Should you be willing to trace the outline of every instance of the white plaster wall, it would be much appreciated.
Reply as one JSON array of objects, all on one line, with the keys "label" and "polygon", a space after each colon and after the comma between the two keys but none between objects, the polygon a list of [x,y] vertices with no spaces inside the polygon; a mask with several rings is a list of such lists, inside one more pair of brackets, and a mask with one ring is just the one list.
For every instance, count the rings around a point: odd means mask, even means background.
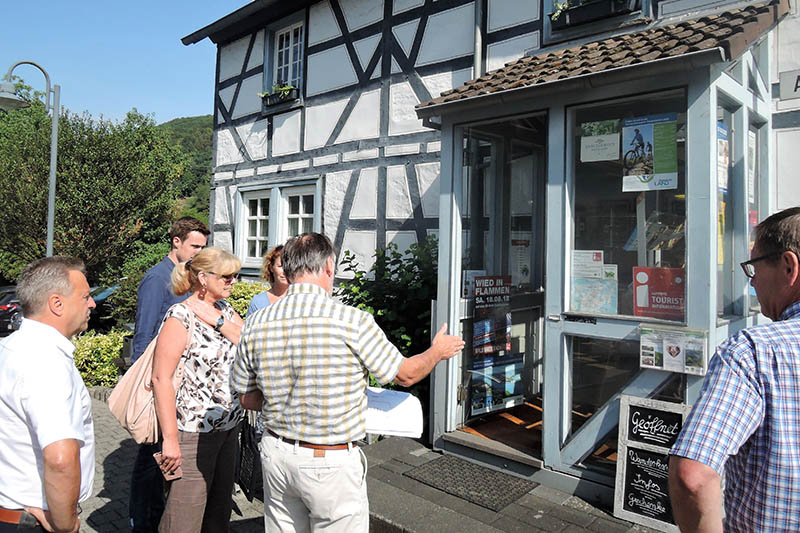
[{"label": "white plaster wall", "polygon": [[305,141],[304,145],[306,150],[323,147],[333,131],[347,103],[347,99],[340,100],[306,108],[305,134]]},{"label": "white plaster wall", "polygon": [[328,0],[324,0],[311,6],[309,13],[308,44],[313,45],[338,37],[341,33],[337,24]]},{"label": "white plaster wall", "polygon": [[390,88],[390,110],[389,134],[392,135],[423,131],[428,130],[423,125],[421,119],[418,119],[414,109],[419,102],[409,82],[393,83]]},{"label": "white plaster wall", "polygon": [[[790,13],[778,26],[776,30],[777,35],[772,42],[778,48],[773,50],[773,64],[775,65],[772,82],[779,83],[779,73],[800,69],[800,18],[797,13]],[[800,109],[800,99],[793,99],[784,101],[776,100],[775,110],[782,111]]]},{"label": "white plaster wall", "polygon": [[246,70],[250,70],[264,64],[264,57],[265,49],[264,40],[265,30],[261,30],[257,32]]},{"label": "white plaster wall", "polygon": [[396,61],[394,57],[392,57],[391,60],[391,74],[395,74],[403,72],[402,71],[402,70],[398,63]]},{"label": "white plaster wall", "polygon": [[215,166],[239,163],[244,161],[242,156],[237,147],[232,134],[228,128],[217,129],[215,133],[216,143],[215,141],[216,151]]},{"label": "white plaster wall", "polygon": [[341,45],[331,49],[309,56],[307,61],[308,69],[306,92],[309,96],[318,94],[338,88],[344,87],[357,83],[357,78],[345,46]]},{"label": "white plaster wall", "polygon": [[392,5],[393,7],[393,14],[397,14],[424,5],[424,0],[394,0]]},{"label": "white plaster wall", "polygon": [[227,197],[228,199],[227,187],[222,187],[218,187],[214,189],[214,196],[215,210],[213,220],[214,224],[218,224],[225,225],[234,223],[232,214],[228,208]]},{"label": "white plaster wall", "polygon": [[501,68],[507,63],[513,61],[522,57],[527,49],[540,48],[540,41],[539,32],[537,31],[531,33],[519,36],[515,38],[500,42],[487,46],[487,72]]},{"label": "white plaster wall", "polygon": [[490,32],[500,29],[538,20],[540,15],[540,0],[488,0],[487,27],[488,31]]},{"label": "white plaster wall", "polygon": [[231,111],[231,107],[234,94],[237,86],[233,85],[220,90],[218,93],[223,106],[229,112]]},{"label": "white plaster wall", "polygon": [[229,252],[233,253],[233,241],[231,232],[227,231],[215,231],[213,235],[213,246],[221,248]]},{"label": "white plaster wall", "polygon": [[268,123],[266,119],[248,123],[236,127],[237,132],[242,140],[249,155],[252,160],[258,160],[265,159],[268,154]]},{"label": "white plaster wall", "polygon": [[391,219],[406,219],[413,217],[413,211],[408,188],[405,166],[401,165],[387,167],[386,213],[386,218]]},{"label": "white plaster wall", "polygon": [[231,117],[236,118],[251,114],[260,112],[261,108],[261,99],[257,94],[263,90],[263,75],[260,73],[243,80]]},{"label": "white plaster wall", "polygon": [[352,111],[340,134],[334,142],[339,143],[356,140],[379,137],[380,128],[380,89],[362,93],[358,101]]},{"label": "white plaster wall", "polygon": [[417,60],[417,65],[424,65],[473,54],[474,50],[474,2],[463,6],[439,13],[429,17]]},{"label": "white plaster wall", "polygon": [[342,209],[348,188],[353,172],[349,170],[344,171],[334,172],[325,174],[324,185],[324,194],[323,201],[324,205],[323,214],[323,231],[327,234],[335,234],[340,224]]},{"label": "white plaster wall", "polygon": [[343,12],[349,31],[351,32],[357,29],[383,20],[383,0],[339,0],[339,4]]},{"label": "white plaster wall", "polygon": [[356,190],[350,214],[350,219],[375,219],[377,215],[377,191],[378,169],[374,167],[362,169],[359,174]]},{"label": "white plaster wall", "polygon": [[776,138],[777,170],[777,210],[786,208],[800,205],[800,181],[799,177],[800,161],[800,129],[788,129],[786,130],[776,130],[775,134]]},{"label": "white plaster wall", "polygon": [[410,55],[414,39],[419,23],[419,19],[416,19],[393,27],[392,32],[405,53],[406,57]]},{"label": "white plaster wall", "polygon": [[248,35],[220,47],[219,68],[219,81],[224,81],[241,73],[247,49],[250,39],[250,35]]},{"label": "white plaster wall", "polygon": [[[360,269],[367,271],[374,265],[374,256],[377,245],[376,233],[372,231],[358,231],[349,229],[345,231],[341,250],[339,254],[340,260],[344,255],[344,251],[348,250],[354,254],[356,258],[356,262]],[[353,274],[345,273],[337,267],[337,276],[343,278],[351,278]]]},{"label": "white plaster wall", "polygon": [[273,118],[272,156],[279,156],[300,152],[301,113],[300,109],[288,113],[277,115]]},{"label": "white plaster wall", "polygon": [[436,98],[440,96],[442,92],[462,85],[473,78],[472,73],[472,68],[470,68],[449,72],[445,72],[427,76],[422,78],[424,84],[430,93],[432,98]]},{"label": "white plaster wall", "polygon": [[[354,45],[355,50],[361,64],[362,70],[365,70],[382,37],[380,33],[355,42]],[[379,61],[376,70],[378,73],[380,70],[380,63]]]},{"label": "white plaster wall", "polygon": [[417,177],[417,181],[421,197],[421,203],[423,214],[425,218],[434,218],[438,217],[440,187],[439,183],[440,171],[440,162],[432,162],[430,163],[423,163],[415,165],[415,169]]},{"label": "white plaster wall", "polygon": [[396,244],[399,252],[405,255],[411,244],[416,244],[417,242],[416,232],[412,231],[386,231],[386,240],[387,244]]}]

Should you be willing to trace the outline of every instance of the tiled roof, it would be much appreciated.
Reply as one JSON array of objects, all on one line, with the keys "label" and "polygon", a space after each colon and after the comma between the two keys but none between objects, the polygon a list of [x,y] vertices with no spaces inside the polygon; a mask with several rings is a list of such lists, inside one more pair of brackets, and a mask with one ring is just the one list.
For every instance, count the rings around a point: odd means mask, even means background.
[{"label": "tiled roof", "polygon": [[728,60],[738,57],[757,39],[776,24],[789,10],[788,0],[772,0],[772,1],[666,26],[652,28],[582,45],[521,58],[454,89],[442,93],[440,97],[418,105],[420,109],[513,89],[559,81],[582,75],[591,74],[722,47]]}]

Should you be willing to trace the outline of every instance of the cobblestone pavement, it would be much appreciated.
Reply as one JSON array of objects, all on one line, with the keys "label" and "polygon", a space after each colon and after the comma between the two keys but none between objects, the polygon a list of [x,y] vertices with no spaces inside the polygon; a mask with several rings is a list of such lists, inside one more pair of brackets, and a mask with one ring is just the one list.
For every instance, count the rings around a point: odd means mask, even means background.
[{"label": "cobblestone pavement", "polygon": [[[95,396],[92,400],[96,442],[96,471],[92,496],[81,504],[82,510],[80,517],[82,521],[81,531],[102,533],[120,531],[130,531],[128,513],[129,489],[131,473],[137,449],[136,444],[111,415],[104,401],[102,392],[92,391]],[[263,532],[263,505],[257,500],[250,504],[240,491],[234,497],[234,511],[231,518],[231,531],[236,533]]]}]

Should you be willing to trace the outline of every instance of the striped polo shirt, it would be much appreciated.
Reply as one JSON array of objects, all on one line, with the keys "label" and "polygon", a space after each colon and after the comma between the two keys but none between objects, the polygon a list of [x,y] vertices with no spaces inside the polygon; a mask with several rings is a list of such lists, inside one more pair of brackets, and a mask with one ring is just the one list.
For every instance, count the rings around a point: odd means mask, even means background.
[{"label": "striped polo shirt", "polygon": [[390,342],[369,313],[337,302],[319,285],[301,283],[290,285],[284,298],[248,317],[243,328],[231,376],[232,389],[241,394],[260,390],[264,397],[262,415],[268,428],[283,437],[319,444],[339,444],[365,438],[366,398],[367,377],[370,372],[380,383],[386,384],[396,377],[404,357]]}]

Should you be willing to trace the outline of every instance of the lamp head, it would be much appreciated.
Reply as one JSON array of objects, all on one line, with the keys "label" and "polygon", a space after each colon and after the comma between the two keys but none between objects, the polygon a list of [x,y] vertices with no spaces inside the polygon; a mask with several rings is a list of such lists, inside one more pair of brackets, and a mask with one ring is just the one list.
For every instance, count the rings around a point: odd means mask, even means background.
[{"label": "lamp head", "polygon": [[0,84],[0,109],[11,110],[19,109],[28,107],[32,104],[16,95],[14,84],[8,81],[2,81]]}]

